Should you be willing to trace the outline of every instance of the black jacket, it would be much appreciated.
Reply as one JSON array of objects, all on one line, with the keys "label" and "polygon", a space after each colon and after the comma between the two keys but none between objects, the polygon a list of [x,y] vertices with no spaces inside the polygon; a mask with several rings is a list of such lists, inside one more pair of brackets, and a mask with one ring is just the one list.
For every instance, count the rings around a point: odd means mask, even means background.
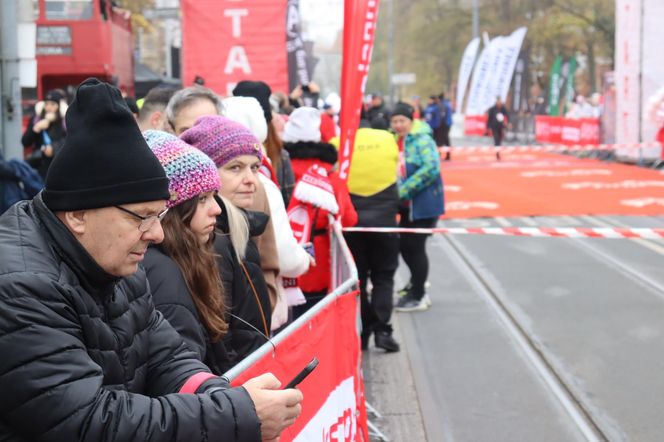
[{"label": "black jacket", "polygon": [[183,275],[180,269],[173,259],[166,255],[161,247],[157,245],[153,245],[148,248],[143,264],[145,268],[155,306],[182,337],[189,348],[196,353],[198,359],[205,363],[214,374],[221,375],[232,367],[223,341],[212,343],[209,335],[201,320],[197,309]]},{"label": "black jacket", "polygon": [[350,193],[352,203],[358,215],[357,227],[396,227],[396,216],[398,212],[399,205],[398,190],[396,183],[373,195],[365,197]]},{"label": "black jacket", "polygon": [[[260,263],[260,256],[256,245],[253,240],[249,239],[243,264],[251,280],[251,285],[247,278],[242,267],[237,259],[235,250],[228,235],[229,229],[225,206],[221,199],[216,199],[222,208],[222,214],[217,217],[217,230],[214,243],[214,249],[218,257],[219,268],[226,298],[226,302],[231,314],[228,318],[229,329],[224,339],[232,365],[236,364],[267,341],[265,334],[269,335],[271,320],[271,305],[267,288]],[[261,235],[266,227],[269,217],[265,213],[246,211],[251,237]]]},{"label": "black jacket", "polygon": [[[104,272],[67,229],[44,204],[40,194],[32,201],[24,201],[15,205],[0,218],[0,389],[0,440],[23,441],[147,441],[260,440],[260,427],[250,398],[244,389],[217,389],[214,393],[193,395],[175,394],[189,377],[207,369],[187,348],[182,339],[154,308],[143,269],[130,276],[119,279]],[[207,386],[226,386],[222,379],[207,382]]]},{"label": "black jacket", "polygon": [[[503,130],[507,125],[508,119],[507,121],[508,113],[506,107],[503,105],[499,106],[495,105],[488,110],[487,128],[494,132]],[[499,122],[498,115],[502,113],[503,120]]]}]

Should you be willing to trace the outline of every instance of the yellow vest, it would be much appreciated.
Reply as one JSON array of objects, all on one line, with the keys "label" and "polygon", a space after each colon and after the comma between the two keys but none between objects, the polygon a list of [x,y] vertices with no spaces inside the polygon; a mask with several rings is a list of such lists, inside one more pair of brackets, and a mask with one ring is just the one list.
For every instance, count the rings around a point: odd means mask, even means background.
[{"label": "yellow vest", "polygon": [[[351,160],[348,181],[348,188],[350,193],[364,197],[375,195],[397,182],[397,175],[399,152],[393,134],[387,131],[368,128],[361,128],[356,132],[355,143]],[[338,149],[339,139],[335,138],[329,141]]]}]

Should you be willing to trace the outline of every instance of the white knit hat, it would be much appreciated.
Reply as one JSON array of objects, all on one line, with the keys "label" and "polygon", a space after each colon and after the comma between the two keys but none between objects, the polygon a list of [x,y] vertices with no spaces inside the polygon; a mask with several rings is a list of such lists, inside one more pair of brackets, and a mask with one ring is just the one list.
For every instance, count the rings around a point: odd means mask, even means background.
[{"label": "white knit hat", "polygon": [[268,130],[262,107],[260,105],[257,99],[253,97],[235,96],[223,99],[224,110],[223,115],[230,119],[243,125],[249,129],[258,140],[262,143],[267,139]]},{"label": "white knit hat", "polygon": [[290,115],[284,127],[283,142],[321,142],[321,134],[320,130],[321,118],[320,111],[312,107],[301,107],[294,110]]}]

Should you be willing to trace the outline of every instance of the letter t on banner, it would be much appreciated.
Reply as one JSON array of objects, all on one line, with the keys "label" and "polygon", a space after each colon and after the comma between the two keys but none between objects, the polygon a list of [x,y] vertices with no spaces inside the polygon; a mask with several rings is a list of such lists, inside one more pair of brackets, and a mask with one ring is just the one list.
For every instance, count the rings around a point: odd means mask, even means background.
[{"label": "letter t on banner", "polygon": [[344,7],[343,59],[341,85],[340,137],[339,172],[341,179],[347,182],[355,135],[359,122],[361,109],[373,47],[378,11],[379,0],[345,0]]}]

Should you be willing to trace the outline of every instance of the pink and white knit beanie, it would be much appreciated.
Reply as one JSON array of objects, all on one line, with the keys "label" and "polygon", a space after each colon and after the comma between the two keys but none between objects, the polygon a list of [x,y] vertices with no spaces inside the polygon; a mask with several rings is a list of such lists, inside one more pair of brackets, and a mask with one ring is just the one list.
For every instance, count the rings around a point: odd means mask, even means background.
[{"label": "pink and white knit beanie", "polygon": [[220,189],[220,182],[216,166],[212,160],[202,152],[169,133],[153,130],[149,130],[142,133],[148,145],[163,167],[169,180],[169,188],[170,198],[167,204],[168,209],[204,193]]},{"label": "pink and white knit beanie", "polygon": [[199,149],[213,160],[216,166],[220,167],[239,156],[250,155],[256,156],[261,161],[263,157],[262,145],[247,127],[224,116],[211,115],[199,117],[193,126],[182,133],[180,137],[183,141]]}]

